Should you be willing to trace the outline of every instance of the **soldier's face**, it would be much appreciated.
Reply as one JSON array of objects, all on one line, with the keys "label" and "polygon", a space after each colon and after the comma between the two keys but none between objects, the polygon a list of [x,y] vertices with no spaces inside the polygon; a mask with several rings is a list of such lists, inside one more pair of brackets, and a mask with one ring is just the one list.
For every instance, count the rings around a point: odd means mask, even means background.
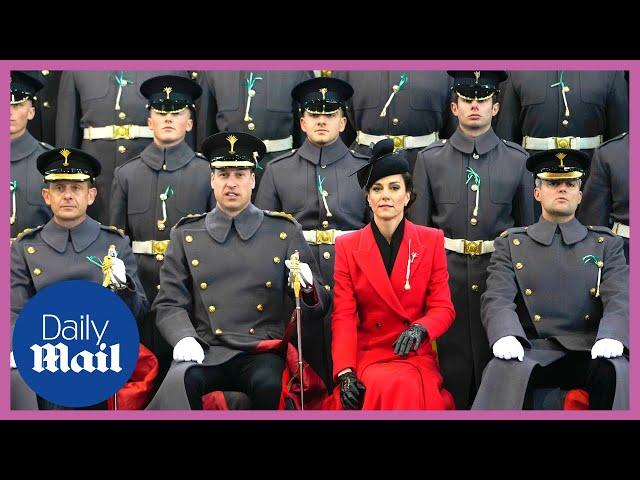
[{"label": "soldier's face", "polygon": [[578,179],[573,179],[569,180],[553,180],[555,181],[542,180],[540,187],[534,188],[534,198],[541,203],[543,217],[548,220],[556,222],[559,220],[569,221],[573,218],[576,210],[582,199],[582,193],[580,190],[580,183]]},{"label": "soldier's face", "polygon": [[35,114],[35,109],[32,105],[31,99],[16,105],[10,105],[10,138],[13,139],[18,138],[25,132],[28,122],[34,118]]},{"label": "soldier's face", "polygon": [[148,120],[148,127],[152,130],[154,137],[154,142],[158,145],[164,148],[175,145],[184,140],[186,133],[192,130],[193,126],[193,121],[191,117],[190,109],[186,108],[178,113],[159,113],[151,110]]},{"label": "soldier's face", "polygon": [[337,140],[341,132],[343,132],[346,126],[347,120],[342,114],[341,109],[331,114],[326,115],[322,114],[313,114],[305,111],[300,120],[301,130],[306,133],[308,139],[314,144],[320,146],[330,145]]},{"label": "soldier's face", "polygon": [[378,179],[369,190],[367,197],[370,206],[374,215],[378,219],[387,221],[400,217],[401,219],[404,214],[404,208],[410,197],[410,193],[406,189],[403,177],[399,173]]},{"label": "soldier's face", "polygon": [[223,169],[215,169],[211,177],[211,184],[216,200],[218,208],[228,215],[235,216],[246,208],[250,202],[252,190],[255,186],[255,175],[252,170],[244,168],[225,168]]},{"label": "soldier's face", "polygon": [[492,118],[499,112],[499,103],[493,103],[492,97],[484,100],[469,100],[458,97],[457,103],[451,103],[451,108],[452,112],[458,119],[461,127],[472,130],[482,130],[487,129],[491,124]]},{"label": "soldier's face", "polygon": [[84,219],[88,206],[94,203],[96,197],[97,191],[95,187],[90,187],[88,182],[84,181],[55,181],[49,183],[48,187],[42,190],[42,195],[45,202],[51,209],[55,218],[65,222],[72,222]]}]

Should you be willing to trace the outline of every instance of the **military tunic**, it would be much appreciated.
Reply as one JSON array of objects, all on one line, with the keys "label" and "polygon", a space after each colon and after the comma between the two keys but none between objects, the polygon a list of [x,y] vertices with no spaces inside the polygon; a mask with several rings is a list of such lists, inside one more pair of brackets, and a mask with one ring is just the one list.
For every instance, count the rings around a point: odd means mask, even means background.
[{"label": "military tunic", "polygon": [[[625,133],[606,142],[594,151],[590,168],[590,174],[583,191],[583,198],[577,213],[577,217],[584,225],[602,225],[611,227],[616,222],[629,226],[629,135]],[[625,255],[629,264],[629,239],[623,236]]]},{"label": "military tunic", "polygon": [[[12,334],[16,320],[26,302],[42,289],[54,283],[64,280],[83,280],[103,283],[102,269],[88,261],[86,257],[92,255],[102,259],[107,253],[109,246],[114,244],[118,252],[118,257],[124,262],[127,274],[127,289],[117,291],[123,301],[127,304],[135,318],[139,321],[148,311],[149,305],[137,275],[137,266],[129,244],[129,239],[115,228],[102,225],[88,217],[81,224],[71,229],[63,228],[52,219],[46,225],[24,231],[13,243],[11,253],[11,308],[10,317]],[[34,408],[35,399],[12,393],[12,409]],[[17,382],[15,390],[23,393],[27,391],[20,376],[12,374],[12,382]]]},{"label": "military tunic", "polygon": [[[42,175],[38,171],[36,165],[38,156],[44,152],[53,149],[49,144],[39,142],[26,130],[23,135],[16,139],[11,141],[10,164],[10,182],[15,182],[16,213],[14,222],[11,226],[11,239],[15,237],[26,228],[45,224],[52,216],[52,212],[43,200],[41,192],[44,185]],[[12,210],[12,195],[10,191],[9,205]]]},{"label": "military tunic", "polygon": [[[575,219],[563,224],[552,223],[542,219],[527,228],[513,228],[502,234],[495,242],[496,250],[492,256],[486,292],[482,295],[482,322],[486,329],[490,345],[505,336],[514,335],[525,347],[524,361],[493,359],[486,367],[473,409],[521,409],[530,375],[536,365],[546,366],[565,356],[567,352],[589,352],[597,340],[610,337],[623,343],[627,355],[629,346],[628,271],[623,252],[622,240],[605,227],[586,227]],[[616,373],[616,387],[613,409],[628,408],[628,358],[624,356],[608,360],[614,365]],[[584,262],[586,255],[594,255],[604,263],[598,298],[597,293],[598,268],[594,262]]]},{"label": "military tunic", "polygon": [[[414,173],[414,184],[417,198],[408,215],[414,223],[443,229],[446,238],[491,241],[506,228],[533,223],[533,180],[525,165],[528,153],[516,144],[500,140],[492,129],[474,139],[466,137],[459,128],[448,141],[441,141],[419,152]],[[479,385],[483,369],[490,358],[490,350],[480,319],[480,296],[484,291],[490,254],[470,255],[447,250],[447,258],[450,288],[456,313],[456,320],[451,327],[438,341],[438,354],[445,387],[454,396],[458,410],[468,408]],[[468,167],[479,175],[479,189],[476,181],[467,172]],[[477,191],[479,195],[477,215],[474,215]]]},{"label": "military tunic", "polygon": [[[147,101],[139,92],[140,85],[149,78],[166,74],[187,76],[186,71],[64,71],[61,76],[56,121],[56,145],[79,148],[92,155],[100,161],[102,168],[101,174],[97,179],[98,194],[95,202],[88,210],[88,214],[102,223],[108,223],[110,208],[110,191],[115,168],[137,155],[151,142],[151,138],[117,139],[83,139],[84,128],[91,127],[120,126],[133,125],[147,127],[148,110],[146,108]],[[122,87],[119,102],[120,110],[115,109],[119,89],[116,78],[121,76],[128,82]],[[187,133],[187,143],[194,144],[191,135]]]},{"label": "military tunic", "polygon": [[36,112],[34,118],[28,123],[27,127],[29,131],[35,138],[52,145],[55,145],[55,128],[57,107],[57,99],[61,74],[63,72],[57,71],[42,70],[35,72],[27,72],[33,75],[44,85],[42,89],[36,93],[37,100],[34,105]]},{"label": "military tunic", "polygon": [[[219,365],[244,352],[253,352],[260,342],[283,338],[285,329],[295,305],[291,291],[287,285],[288,271],[284,262],[298,249],[301,262],[309,263],[315,278],[319,277],[316,263],[297,223],[283,216],[261,211],[251,204],[233,220],[216,208],[207,214],[183,219],[172,229],[169,247],[160,273],[161,287],[153,305],[159,330],[173,347],[184,337],[194,337],[205,349],[204,365]],[[186,371],[195,362],[178,362],[173,365],[148,409],[189,409],[183,379]],[[325,313],[328,294],[315,280],[318,303],[312,306],[302,305],[303,324],[318,321]]]}]

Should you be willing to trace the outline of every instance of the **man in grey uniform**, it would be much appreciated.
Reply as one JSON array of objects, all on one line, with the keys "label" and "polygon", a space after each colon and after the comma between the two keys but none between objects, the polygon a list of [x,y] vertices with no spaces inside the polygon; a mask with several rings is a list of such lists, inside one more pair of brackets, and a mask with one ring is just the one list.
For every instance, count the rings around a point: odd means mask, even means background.
[{"label": "man in grey uniform", "polygon": [[[307,137],[301,148],[273,160],[267,167],[256,198],[256,205],[260,208],[291,213],[302,226],[306,238],[319,265],[324,288],[330,291],[333,285],[334,249],[335,237],[361,228],[367,223],[369,213],[364,192],[360,188],[353,173],[367,163],[368,157],[349,150],[339,137],[346,126],[345,104],[354,92],[348,83],[334,78],[322,77],[308,80],[296,86],[291,94],[303,111],[300,124]],[[303,341],[307,345],[306,356],[308,360],[329,387],[332,380],[330,353],[330,319],[328,315],[322,323],[308,324],[303,332]]]},{"label": "man in grey uniform", "polygon": [[[187,76],[187,71],[64,71],[61,76],[56,117],[56,144],[80,148],[101,161],[102,173],[98,180],[97,187],[100,194],[89,210],[89,215],[102,223],[108,223],[110,210],[111,188],[115,168],[137,155],[150,143],[153,136],[147,124],[146,100],[139,91],[139,86],[147,79],[164,74]],[[194,144],[187,135],[187,143]]]},{"label": "man in grey uniform", "polygon": [[[90,256],[102,259],[106,256],[111,246],[115,246],[117,257],[113,258],[109,287],[113,287],[139,321],[148,310],[148,303],[137,275],[137,266],[127,237],[115,228],[102,225],[86,214],[87,208],[96,198],[95,178],[100,174],[100,163],[89,154],[76,149],[64,148],[45,152],[38,157],[37,166],[46,183],[42,190],[43,199],[53,212],[53,217],[46,225],[24,230],[13,243],[11,253],[11,329],[26,302],[39,291],[51,284],[64,280],[84,280],[103,283],[105,278],[101,267],[86,258]],[[18,372],[15,368],[12,372],[12,409],[37,409],[34,393],[24,384]],[[41,409],[61,408],[39,397],[38,402]]]},{"label": "man in grey uniform", "polygon": [[456,71],[448,73],[454,78],[454,97],[450,106],[453,114],[459,119],[459,127],[448,141],[440,141],[419,152],[414,173],[414,182],[417,198],[409,213],[409,218],[418,224],[442,229],[445,233],[450,288],[457,318],[452,326],[437,342],[438,355],[445,388],[453,394],[457,409],[469,409],[480,382],[481,374],[490,357],[490,350],[480,319],[480,296],[485,289],[486,271],[493,248],[493,239],[506,228],[533,223],[532,177],[525,167],[527,152],[516,144],[499,139],[491,127],[491,121],[501,106],[497,103],[498,85],[507,77],[503,71]]},{"label": "man in grey uniform", "polygon": [[[148,125],[153,134],[153,140],[140,154],[115,170],[111,193],[110,224],[122,228],[132,241],[132,246],[139,268],[139,275],[149,302],[153,302],[160,286],[159,273],[169,241],[170,229],[183,217],[194,214],[206,213],[213,208],[215,202],[210,185],[210,172],[209,163],[203,155],[195,153],[185,141],[186,134],[193,129],[194,103],[201,93],[201,87],[190,79],[178,76],[164,75],[146,80],[139,88],[149,104]],[[150,312],[142,325],[140,334],[142,342],[151,349],[158,358],[160,366],[159,380],[163,378],[171,362],[171,349],[155,327],[155,313]]]},{"label": "man in grey uniform", "polygon": [[591,163],[590,174],[584,189],[583,199],[577,214],[578,219],[585,225],[600,225],[609,226],[615,234],[623,237],[625,254],[628,265],[629,261],[629,241],[630,237],[629,216],[629,136],[626,132],[600,145],[594,152]]},{"label": "man in grey uniform", "polygon": [[266,164],[274,158],[294,148],[298,148],[304,140],[304,136],[300,130],[298,110],[290,95],[291,90],[299,83],[313,77],[312,71],[254,71],[211,71],[201,72],[198,76],[198,81],[204,91],[197,105],[197,142],[200,146],[207,136],[218,132],[231,131],[250,133],[262,139],[268,150],[256,168],[256,188],[251,196],[253,200],[258,189]]},{"label": "man in grey uniform", "polygon": [[582,225],[574,216],[582,197],[581,180],[589,164],[589,156],[584,152],[566,149],[555,149],[531,155],[526,167],[536,175],[535,199],[542,204],[542,216],[533,226],[507,229],[496,241],[485,292],[482,297],[482,318],[495,358],[486,366],[473,409],[529,409],[539,406],[546,409],[563,409],[565,390],[580,388],[588,392],[590,409],[628,409],[629,287],[628,266],[625,261],[622,238],[616,236],[606,227]]},{"label": "man in grey uniform", "polygon": [[42,87],[42,83],[31,75],[21,71],[11,71],[10,122],[10,138],[11,142],[10,157],[10,220],[11,240],[26,228],[45,224],[52,216],[50,208],[45,204],[41,194],[43,185],[42,176],[37,173],[36,162],[39,155],[53,148],[47,144],[36,140],[27,129],[29,122],[33,120],[35,113],[34,98],[36,94]]},{"label": "man in grey uniform", "polygon": [[250,202],[251,190],[255,185],[254,170],[257,156],[265,153],[265,146],[257,137],[241,132],[226,132],[214,135],[204,142],[203,150],[212,163],[211,185],[216,196],[217,208],[206,214],[184,218],[172,229],[170,242],[160,274],[161,287],[152,308],[156,310],[158,328],[173,348],[174,362],[149,409],[202,409],[202,395],[215,390],[239,391],[248,394],[253,409],[277,409],[280,401],[284,358],[274,350],[283,339],[287,323],[294,307],[291,290],[287,287],[289,259],[297,250],[301,263],[302,285],[305,292],[301,296],[304,321],[310,322],[324,314],[327,294],[314,279],[318,277],[315,261],[296,221],[283,214],[259,210]]}]

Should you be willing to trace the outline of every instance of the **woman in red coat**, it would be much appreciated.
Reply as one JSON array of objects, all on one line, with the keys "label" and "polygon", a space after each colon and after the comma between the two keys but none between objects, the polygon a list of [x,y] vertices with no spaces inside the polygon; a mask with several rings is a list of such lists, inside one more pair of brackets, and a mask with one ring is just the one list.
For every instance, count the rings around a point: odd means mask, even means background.
[{"label": "woman in red coat", "polygon": [[404,212],[412,200],[409,164],[401,153],[394,153],[392,140],[383,140],[374,146],[372,158],[367,166],[357,172],[359,184],[368,192],[367,198],[373,213],[373,221],[361,230],[339,237],[336,242],[334,302],[332,317],[332,351],[334,366],[333,373],[339,384],[340,403],[343,409],[453,409],[452,397],[442,386],[442,380],[432,342],[446,332],[453,322],[455,314],[449,291],[443,231],[415,225],[404,218]]}]

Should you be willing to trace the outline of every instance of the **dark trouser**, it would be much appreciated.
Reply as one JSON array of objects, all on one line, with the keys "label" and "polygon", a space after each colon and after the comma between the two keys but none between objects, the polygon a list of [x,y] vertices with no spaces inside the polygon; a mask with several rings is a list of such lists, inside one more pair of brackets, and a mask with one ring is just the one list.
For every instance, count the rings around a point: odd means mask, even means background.
[{"label": "dark trouser", "polygon": [[214,366],[195,366],[188,369],[185,375],[185,387],[188,399],[192,410],[202,410],[202,396],[216,390],[245,392],[250,398],[252,403],[252,409],[261,410],[277,410],[281,394],[282,376],[285,365],[283,357],[273,353],[260,353],[256,354],[239,354],[223,364]]},{"label": "dark trouser", "polygon": [[523,408],[526,410],[534,408],[535,400],[534,390],[556,387],[565,390],[580,388],[586,390],[589,394],[589,409],[594,410],[610,410],[613,404],[616,382],[616,376],[614,367],[607,359],[599,358],[592,360],[589,352],[572,352],[561,359],[545,367],[536,366],[533,371],[528,385]]},{"label": "dark trouser", "polygon": [[39,410],[107,410],[107,405],[106,401],[98,403],[99,404],[83,407],[67,407],[60,405],[56,404],[45,399],[39,395],[37,395],[37,399],[38,405]]}]

